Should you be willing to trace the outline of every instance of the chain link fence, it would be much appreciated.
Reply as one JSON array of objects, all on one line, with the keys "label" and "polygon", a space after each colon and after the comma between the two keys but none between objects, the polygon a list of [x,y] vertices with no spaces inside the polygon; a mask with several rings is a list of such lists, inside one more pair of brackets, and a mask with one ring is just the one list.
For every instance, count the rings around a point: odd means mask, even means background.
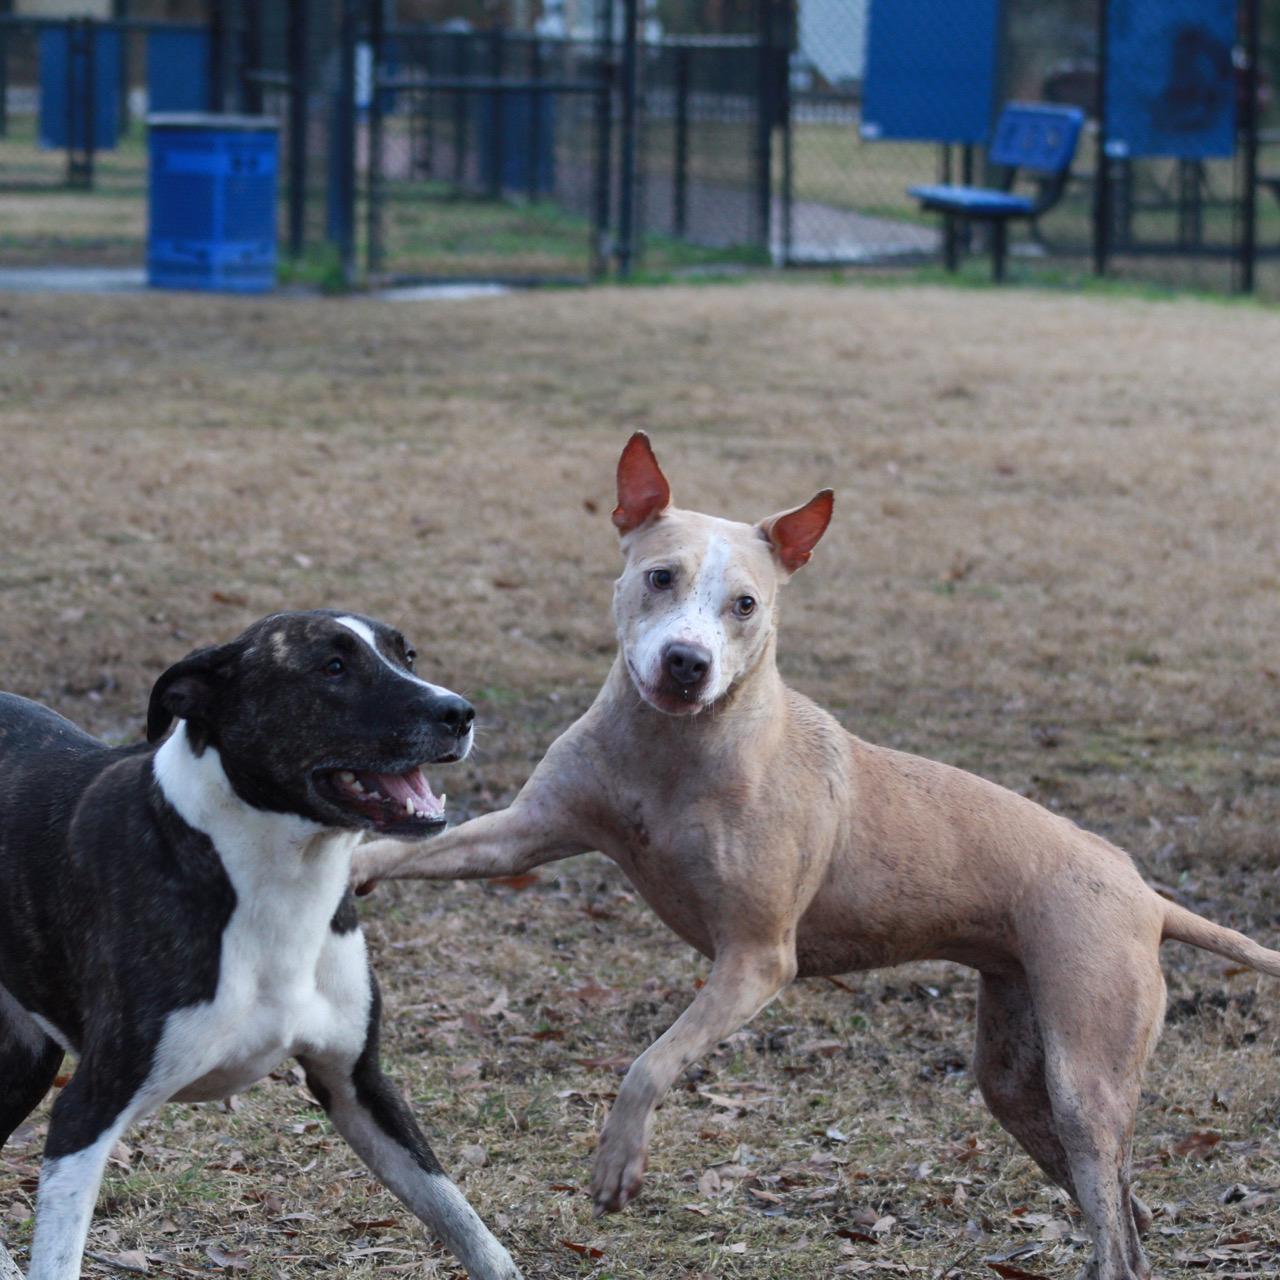
[{"label": "chain link fence", "polygon": [[[143,121],[168,65],[201,68],[209,108],[275,117],[281,128],[281,242],[289,274],[326,283],[421,279],[569,280],[740,264],[865,266],[908,270],[940,261],[940,225],[907,193],[913,185],[1002,183],[985,152],[998,109],[1010,100],[1073,104],[1088,117],[1067,185],[1052,209],[1015,227],[1010,244],[1013,277],[1071,281],[1101,270],[1120,279],[1280,297],[1280,120],[1273,90],[1280,39],[1279,0],[634,0],[153,0],[133,0],[128,20],[101,24],[0,14],[0,189],[6,193],[0,264],[142,262],[147,178]],[[985,228],[969,226],[963,243],[971,260],[985,251]],[[878,107],[896,95],[897,124],[885,129]],[[204,41],[199,60],[176,52],[181,39]]]}]

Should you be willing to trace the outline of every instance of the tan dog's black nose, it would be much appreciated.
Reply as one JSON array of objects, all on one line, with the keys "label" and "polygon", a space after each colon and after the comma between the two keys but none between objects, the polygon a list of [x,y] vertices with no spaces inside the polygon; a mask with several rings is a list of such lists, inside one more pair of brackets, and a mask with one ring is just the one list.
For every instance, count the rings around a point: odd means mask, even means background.
[{"label": "tan dog's black nose", "polygon": [[688,688],[702,681],[709,671],[712,659],[711,653],[704,647],[698,645],[676,642],[667,647],[664,656],[664,663],[667,673],[674,682],[683,687]]}]

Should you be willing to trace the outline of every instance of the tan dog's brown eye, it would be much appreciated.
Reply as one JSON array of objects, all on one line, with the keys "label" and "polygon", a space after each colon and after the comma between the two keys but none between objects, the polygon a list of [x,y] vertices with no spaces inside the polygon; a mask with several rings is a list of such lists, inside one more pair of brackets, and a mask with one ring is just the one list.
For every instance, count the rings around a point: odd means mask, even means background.
[{"label": "tan dog's brown eye", "polygon": [[745,618],[751,615],[755,611],[757,601],[752,596],[742,596],[737,599],[734,604],[734,613],[741,618]]},{"label": "tan dog's brown eye", "polygon": [[648,572],[647,580],[650,587],[655,590],[667,590],[672,586],[674,578],[672,571],[668,569],[655,569]]}]

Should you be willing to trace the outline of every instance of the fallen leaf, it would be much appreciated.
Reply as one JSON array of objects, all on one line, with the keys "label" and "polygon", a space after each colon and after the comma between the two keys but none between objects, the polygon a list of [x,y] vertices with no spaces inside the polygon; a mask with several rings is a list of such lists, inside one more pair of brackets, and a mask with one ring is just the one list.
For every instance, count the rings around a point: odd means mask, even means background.
[{"label": "fallen leaf", "polygon": [[207,1257],[218,1266],[233,1270],[248,1270],[252,1264],[249,1252],[244,1249],[227,1250],[217,1245],[209,1245],[205,1251]]},{"label": "fallen leaf", "polygon": [[619,993],[616,989],[601,985],[593,978],[588,980],[578,987],[568,990],[565,994],[573,997],[587,1004],[606,1004],[618,997]]},{"label": "fallen leaf", "polygon": [[515,890],[524,890],[539,882],[540,874],[533,872],[508,876],[490,877],[487,883]]},{"label": "fallen leaf", "polygon": [[1198,1131],[1185,1135],[1172,1145],[1172,1154],[1182,1157],[1193,1157],[1205,1160],[1222,1141],[1222,1135],[1212,1131]]},{"label": "fallen leaf", "polygon": [[559,1243],[577,1254],[595,1259],[604,1257],[604,1252],[602,1249],[592,1246],[572,1242],[568,1240],[560,1239]]},{"label": "fallen leaf", "polygon": [[834,1233],[837,1236],[844,1239],[866,1243],[877,1243],[876,1238],[866,1232],[849,1228],[837,1228]]},{"label": "fallen leaf", "polygon": [[94,1260],[116,1268],[136,1273],[147,1274],[150,1270],[148,1260],[144,1250],[130,1250],[125,1252],[115,1253],[98,1253],[89,1251],[87,1255]]},{"label": "fallen leaf", "polygon": [[835,1039],[809,1041],[798,1046],[797,1052],[803,1054],[810,1054],[822,1057],[830,1057],[844,1050],[846,1046],[844,1041]]},{"label": "fallen leaf", "polygon": [[578,1065],[593,1069],[606,1069],[611,1070],[617,1074],[624,1074],[630,1066],[632,1060],[629,1055],[615,1055],[611,1057],[595,1058],[574,1058],[573,1061]]}]

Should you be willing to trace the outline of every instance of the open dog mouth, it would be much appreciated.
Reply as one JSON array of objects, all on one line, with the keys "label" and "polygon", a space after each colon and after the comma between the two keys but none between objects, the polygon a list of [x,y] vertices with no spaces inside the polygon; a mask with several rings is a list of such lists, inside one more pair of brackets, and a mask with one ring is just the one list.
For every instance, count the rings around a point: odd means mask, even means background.
[{"label": "open dog mouth", "polygon": [[317,788],[330,803],[364,820],[365,824],[387,833],[416,834],[437,829],[445,824],[445,796],[434,795],[420,765],[399,773],[386,773],[369,770],[342,768],[323,770],[316,775]]}]

